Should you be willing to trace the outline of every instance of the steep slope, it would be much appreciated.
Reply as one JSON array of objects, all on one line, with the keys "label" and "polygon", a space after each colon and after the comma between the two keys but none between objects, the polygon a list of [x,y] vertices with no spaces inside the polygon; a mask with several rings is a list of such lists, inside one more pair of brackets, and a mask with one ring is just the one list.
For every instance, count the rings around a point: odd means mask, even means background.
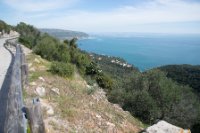
[{"label": "steep slope", "polygon": [[94,86],[90,86],[83,80],[81,76],[76,72],[72,79],[66,79],[58,76],[52,75],[48,70],[51,63],[34,54],[31,51],[24,48],[26,52],[26,56],[28,61],[29,67],[30,84],[24,92],[25,98],[26,103],[30,103],[33,97],[40,97],[42,105],[45,124],[48,133],[76,132],[86,133],[93,132],[106,132],[110,133],[115,132],[121,133],[128,132],[135,133],[140,131],[143,127],[141,123],[136,119],[128,112],[122,110],[118,105],[112,104],[108,102],[104,91],[100,88],[95,85]]}]

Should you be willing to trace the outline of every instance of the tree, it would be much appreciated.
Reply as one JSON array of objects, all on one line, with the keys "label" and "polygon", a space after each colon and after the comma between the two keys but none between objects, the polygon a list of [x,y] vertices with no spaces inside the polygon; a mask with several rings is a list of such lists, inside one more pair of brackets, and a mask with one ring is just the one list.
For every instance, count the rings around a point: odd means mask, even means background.
[{"label": "tree", "polygon": [[110,91],[112,89],[113,83],[112,79],[107,75],[103,74],[99,74],[96,76],[96,80],[99,86],[106,89]]},{"label": "tree", "polygon": [[72,38],[74,39],[71,39],[69,43],[70,47],[76,49],[77,47],[77,43],[76,45],[77,38]]},{"label": "tree", "polygon": [[68,41],[67,39],[63,41],[64,43],[68,45],[69,43],[69,39]]},{"label": "tree", "polygon": [[142,91],[135,91],[133,94],[129,93],[126,94],[125,102],[123,107],[124,109],[129,111],[132,112],[135,116],[140,118],[141,119],[145,122],[150,123],[154,121],[156,119],[157,115],[158,109],[155,102],[152,98],[148,93],[148,92],[144,90]]},{"label": "tree", "polygon": [[40,33],[39,30],[38,30],[34,27],[30,25],[28,25],[22,22],[20,22],[15,28],[16,31],[20,34],[19,41],[20,42],[22,43],[27,47],[32,49],[36,44],[39,37],[40,37]]},{"label": "tree", "polygon": [[59,57],[57,57],[58,55],[58,43],[55,39],[51,38],[48,34],[44,34],[37,42],[37,44],[35,48],[34,47],[34,52],[44,58],[51,61],[55,60]]}]

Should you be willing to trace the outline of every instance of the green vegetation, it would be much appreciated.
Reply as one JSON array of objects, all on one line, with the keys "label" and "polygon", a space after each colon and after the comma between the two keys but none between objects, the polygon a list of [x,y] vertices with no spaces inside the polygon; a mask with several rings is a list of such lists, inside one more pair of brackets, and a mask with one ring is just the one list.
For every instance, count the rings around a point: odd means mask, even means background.
[{"label": "green vegetation", "polygon": [[111,90],[107,92],[107,96],[111,102],[120,104],[125,110],[130,111],[133,115],[137,117],[147,124],[151,124],[158,120],[158,119],[162,119],[167,121],[175,125],[185,128],[189,128],[195,132],[198,128],[200,117],[200,101],[198,96],[194,93],[192,88],[188,86],[184,86],[177,83],[167,77],[166,73],[163,72],[157,69],[150,70],[142,73],[138,71],[136,67],[124,67],[118,64],[110,62],[113,60],[117,60],[125,64],[124,60],[117,58],[98,55],[92,54],[94,60],[103,71],[105,73],[110,76],[113,81]]},{"label": "green vegetation", "polygon": [[57,39],[47,34],[48,33],[41,34],[37,29],[30,25],[26,24],[22,22],[15,27],[16,31],[20,33],[21,37],[20,35],[19,41],[26,46],[32,49],[35,53],[39,55],[43,58],[48,60],[49,61],[53,62],[51,66],[50,70],[53,74],[57,74],[61,76],[67,77],[71,77],[73,74],[75,69],[74,69],[73,65],[76,65],[81,75],[93,76],[95,77],[95,79],[100,86],[104,88],[111,88],[112,82],[112,81],[106,74],[100,73],[96,74],[96,75],[92,74],[92,75],[88,71],[92,71],[93,67],[91,67],[91,63],[92,61],[88,54],[83,52],[78,48],[76,43],[77,39],[76,38],[69,40],[65,40],[61,42]]},{"label": "green vegetation", "polygon": [[70,62],[69,48],[64,43],[60,43],[58,39],[53,38],[47,34],[43,34],[45,35],[40,36],[37,41],[37,44],[33,49],[34,52],[39,55],[43,58],[44,58],[50,61],[54,61],[65,62]]},{"label": "green vegetation", "polygon": [[26,24],[22,22],[18,24],[15,28],[16,31],[20,34],[19,41],[20,42],[25,45],[25,46],[29,48],[33,48],[36,44],[37,43],[37,39],[40,37],[40,33],[37,29],[30,25],[26,25]]},{"label": "green vegetation", "polygon": [[57,74],[63,77],[72,77],[74,73],[74,66],[68,63],[58,62],[52,62],[52,64],[50,68],[50,70],[53,74]]},{"label": "green vegetation", "polygon": [[184,65],[166,65],[168,66],[164,66],[157,69],[159,69],[167,73],[167,77],[172,79],[177,82],[184,85],[188,85],[193,88],[193,89],[199,93],[200,93],[200,66]]},{"label": "green vegetation", "polygon": [[0,32],[4,31],[5,33],[9,33],[10,31],[13,27],[9,25],[7,25],[4,21],[0,20]]}]

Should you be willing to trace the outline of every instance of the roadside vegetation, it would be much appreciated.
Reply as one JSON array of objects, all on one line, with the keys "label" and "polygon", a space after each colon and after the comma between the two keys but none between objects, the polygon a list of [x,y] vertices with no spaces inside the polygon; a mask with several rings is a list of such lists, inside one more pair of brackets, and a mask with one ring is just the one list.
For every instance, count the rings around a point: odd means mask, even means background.
[{"label": "roadside vegetation", "polygon": [[[26,23],[20,22],[15,28],[17,32],[19,32],[21,36],[20,35],[19,41],[27,47],[33,50],[36,54],[49,61],[53,62],[50,70],[53,74],[57,74],[61,76],[68,77],[72,77],[74,72],[74,67],[75,65],[79,72],[82,76],[86,76],[91,75],[88,71],[93,71],[93,67],[91,65],[92,61],[88,54],[83,52],[78,48],[76,43],[77,39],[75,38],[70,40],[66,40],[62,42],[59,40],[51,36],[46,33],[41,34],[38,29],[37,29],[30,25],[24,24]],[[96,73],[95,78],[97,82],[101,87],[106,88],[111,88],[112,81],[111,80],[106,74],[100,73]]]},{"label": "roadside vegetation", "polygon": [[0,20],[0,32],[3,32],[4,31],[5,33],[9,33],[10,31],[11,29],[12,31],[13,27],[5,23],[4,21]]}]

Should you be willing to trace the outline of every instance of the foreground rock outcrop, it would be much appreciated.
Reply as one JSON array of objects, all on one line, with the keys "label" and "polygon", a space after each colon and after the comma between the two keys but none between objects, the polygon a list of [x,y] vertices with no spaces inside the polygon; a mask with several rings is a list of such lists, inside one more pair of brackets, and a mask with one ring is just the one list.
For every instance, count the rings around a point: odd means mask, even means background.
[{"label": "foreground rock outcrop", "polygon": [[177,127],[171,124],[166,122],[167,121],[159,121],[158,123],[151,126],[146,129],[143,133],[191,133],[191,131],[189,130],[185,130],[179,127]]}]

